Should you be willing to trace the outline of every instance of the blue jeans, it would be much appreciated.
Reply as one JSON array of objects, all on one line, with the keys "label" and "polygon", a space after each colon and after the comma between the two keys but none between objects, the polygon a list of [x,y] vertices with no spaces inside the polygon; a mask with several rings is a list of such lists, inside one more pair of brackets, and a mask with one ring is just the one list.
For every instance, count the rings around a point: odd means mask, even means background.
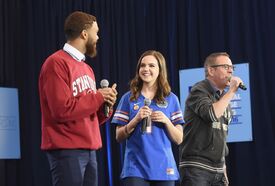
[{"label": "blue jeans", "polygon": [[227,185],[226,179],[224,175],[224,173],[215,173],[202,169],[201,169],[194,167],[181,167],[180,170],[181,177],[181,181],[180,185],[183,186],[223,186]]},{"label": "blue jeans", "polygon": [[144,180],[143,178],[133,177],[128,177],[123,179],[124,186],[175,186],[175,181],[171,180],[166,180],[168,181],[162,180]]},{"label": "blue jeans", "polygon": [[53,186],[98,186],[97,166],[96,155],[95,151],[87,150],[54,150],[46,152],[50,166],[51,173]]}]

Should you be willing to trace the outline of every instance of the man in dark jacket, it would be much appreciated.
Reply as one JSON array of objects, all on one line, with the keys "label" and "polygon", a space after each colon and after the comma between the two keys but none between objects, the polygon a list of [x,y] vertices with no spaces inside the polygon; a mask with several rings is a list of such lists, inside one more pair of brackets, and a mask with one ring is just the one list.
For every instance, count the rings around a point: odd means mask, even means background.
[{"label": "man in dark jacket", "polygon": [[[228,54],[223,52],[219,53],[211,53],[206,59],[204,65],[206,79],[195,84],[192,88],[185,104],[184,118],[186,123],[184,129],[184,138],[180,148],[180,158],[181,186],[193,186],[228,185],[228,181],[226,173],[225,158],[228,152],[226,141],[228,130],[228,125],[231,120],[231,110],[229,105],[230,101],[234,96],[240,84],[242,84],[242,80],[238,77],[232,75],[234,68]],[[229,87],[227,92],[223,91],[227,87]]]}]

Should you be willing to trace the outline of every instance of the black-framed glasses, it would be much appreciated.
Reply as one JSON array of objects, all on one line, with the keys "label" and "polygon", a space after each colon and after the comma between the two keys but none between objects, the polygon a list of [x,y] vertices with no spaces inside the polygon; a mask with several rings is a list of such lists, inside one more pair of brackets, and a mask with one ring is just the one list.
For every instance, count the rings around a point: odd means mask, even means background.
[{"label": "black-framed glasses", "polygon": [[218,64],[220,65],[215,65],[209,66],[214,68],[217,67],[222,67],[226,70],[229,70],[230,69],[234,71],[236,67],[232,65],[224,64]]}]

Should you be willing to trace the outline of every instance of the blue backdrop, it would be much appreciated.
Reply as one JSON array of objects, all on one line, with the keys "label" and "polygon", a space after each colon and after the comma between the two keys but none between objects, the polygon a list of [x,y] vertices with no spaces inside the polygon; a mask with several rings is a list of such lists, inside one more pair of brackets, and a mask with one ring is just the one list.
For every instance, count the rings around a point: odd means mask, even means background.
[{"label": "blue backdrop", "polygon": [[[142,52],[148,49],[157,49],[167,58],[169,78],[173,91],[179,96],[179,86],[178,69],[202,67],[204,59],[209,53],[217,51],[225,51],[229,53],[233,61],[250,61],[251,101],[254,142],[246,142],[229,145],[230,153],[227,159],[231,185],[238,186],[250,185],[261,186],[273,185],[275,161],[275,107],[275,84],[273,80],[275,65],[274,43],[275,39],[275,1],[271,0],[156,0],[15,0],[1,0],[0,8],[0,86],[9,87],[17,87],[19,91],[20,121],[21,160],[0,160],[0,186],[50,186],[49,168],[45,155],[40,149],[40,114],[37,83],[41,66],[46,57],[63,46],[64,42],[63,25],[65,17],[74,10],[82,10],[93,14],[97,16],[100,29],[98,48],[98,55],[94,60],[89,59],[88,63],[94,68],[98,82],[104,78],[109,79],[110,83],[118,83],[119,97],[128,90],[128,82],[133,78],[138,58]],[[115,140],[115,131],[113,126],[107,125],[102,128],[102,135],[104,146],[98,153],[100,177],[100,186],[106,186],[110,185],[119,186],[119,175],[121,167],[121,147]],[[177,156],[177,146],[174,152]]]},{"label": "blue backdrop", "polygon": [[1,88],[0,86],[0,98],[1,102],[0,107],[0,159],[19,159],[20,157],[20,150],[19,121],[19,115],[18,94],[18,90],[14,88]]}]

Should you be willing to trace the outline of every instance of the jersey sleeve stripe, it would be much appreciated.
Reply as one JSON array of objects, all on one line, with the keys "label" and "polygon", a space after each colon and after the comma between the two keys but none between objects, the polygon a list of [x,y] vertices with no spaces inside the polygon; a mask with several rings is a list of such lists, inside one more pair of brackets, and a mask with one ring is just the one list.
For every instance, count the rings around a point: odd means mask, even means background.
[{"label": "jersey sleeve stripe", "polygon": [[183,116],[181,112],[177,114],[172,116],[171,119],[172,120],[174,120],[178,118],[183,118]]},{"label": "jersey sleeve stripe", "polygon": [[122,121],[128,123],[128,122],[129,121],[122,118],[116,117],[112,118],[115,120]]},{"label": "jersey sleeve stripe", "polygon": [[117,112],[114,114],[114,118],[121,118],[128,121],[129,120],[129,116],[124,114],[118,113]]}]

